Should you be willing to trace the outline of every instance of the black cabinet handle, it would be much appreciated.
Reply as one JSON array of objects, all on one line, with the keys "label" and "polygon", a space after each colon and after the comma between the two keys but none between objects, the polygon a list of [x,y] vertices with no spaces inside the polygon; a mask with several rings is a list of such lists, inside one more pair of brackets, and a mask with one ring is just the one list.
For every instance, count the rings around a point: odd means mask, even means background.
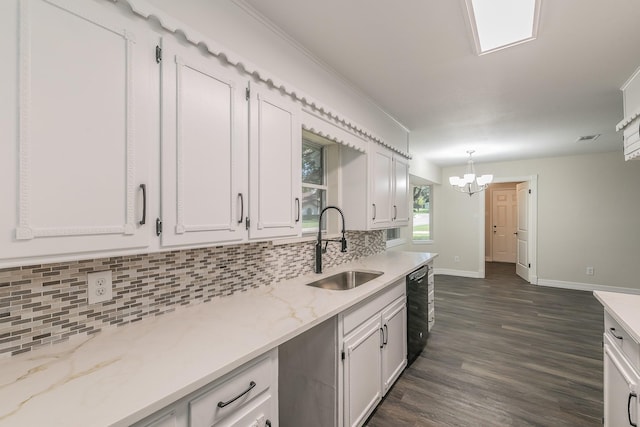
[{"label": "black cabinet handle", "polygon": [[637,427],[637,424],[632,422],[631,415],[631,399],[635,397],[636,398],[637,398],[637,394],[635,392],[631,392],[629,393],[628,402],[628,408],[627,406],[628,412],[628,416],[629,424],[633,427]]},{"label": "black cabinet handle", "polygon": [[615,331],[615,327],[614,329],[613,327],[609,329],[611,334],[612,334],[616,339],[623,340],[623,337],[621,336],[616,335]]},{"label": "black cabinet handle", "polygon": [[244,214],[244,202],[243,195],[242,193],[238,193],[238,197],[240,200],[241,208],[240,215],[240,219],[238,220],[238,224],[240,224],[243,222]]},{"label": "black cabinet handle", "polygon": [[393,220],[396,220],[397,218],[397,207],[396,205],[392,206],[394,207],[394,215]]},{"label": "black cabinet handle", "polygon": [[387,324],[384,324],[383,326],[384,330],[383,337],[383,344],[386,345],[388,344],[388,329]]},{"label": "black cabinet handle", "polygon": [[376,218],[377,209],[376,208],[376,204],[374,204],[376,203],[372,204],[373,208],[373,216],[372,220],[375,220]]},{"label": "black cabinet handle", "polygon": [[143,198],[143,207],[142,218],[139,222],[140,225],[144,225],[146,222],[146,207],[147,203],[146,192],[146,184],[140,184],[139,188],[142,190]]},{"label": "black cabinet handle", "polygon": [[252,390],[256,385],[255,381],[251,381],[248,388],[244,391],[239,394],[235,397],[225,402],[221,401],[216,405],[220,408],[223,408],[229,405],[237,400]]},{"label": "black cabinet handle", "polygon": [[300,200],[299,198],[295,198],[296,206],[297,216],[295,221],[296,223],[300,221]]},{"label": "black cabinet handle", "polygon": [[381,328],[379,328],[379,329],[381,336],[381,340],[380,349],[382,349],[383,348],[385,343],[384,342],[384,330]]}]

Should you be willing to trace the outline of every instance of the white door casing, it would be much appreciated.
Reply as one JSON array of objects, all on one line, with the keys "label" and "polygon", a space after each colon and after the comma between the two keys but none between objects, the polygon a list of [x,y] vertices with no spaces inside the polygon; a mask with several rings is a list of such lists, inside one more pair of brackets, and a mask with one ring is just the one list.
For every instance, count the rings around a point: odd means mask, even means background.
[{"label": "white door casing", "polygon": [[525,280],[529,281],[529,229],[528,231],[529,224],[528,220],[529,210],[529,186],[527,181],[516,185],[517,201],[517,216],[516,227],[517,239],[516,250],[517,254],[516,259],[516,273]]},{"label": "white door casing", "polygon": [[194,46],[180,46],[170,38],[163,41],[162,86],[162,215],[163,224],[162,245],[168,245],[228,242],[239,242],[246,239],[247,234],[244,224],[244,215],[247,210],[247,103],[244,92],[248,82],[237,74],[234,69],[223,67],[215,57],[202,55]]},{"label": "white door casing", "polygon": [[517,201],[516,190],[510,189],[492,190],[492,219],[493,223],[491,228],[492,238],[492,261],[497,262],[503,262],[516,263],[516,233]]}]

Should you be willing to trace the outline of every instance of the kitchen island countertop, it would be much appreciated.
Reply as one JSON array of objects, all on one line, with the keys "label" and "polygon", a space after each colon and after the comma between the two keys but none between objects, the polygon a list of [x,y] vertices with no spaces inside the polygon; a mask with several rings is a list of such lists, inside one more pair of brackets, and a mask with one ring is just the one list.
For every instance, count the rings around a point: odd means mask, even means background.
[{"label": "kitchen island countertop", "polygon": [[640,295],[612,292],[598,291],[594,291],[594,295],[602,304],[607,311],[633,338],[636,342],[640,342]]},{"label": "kitchen island countertop", "polygon": [[[0,361],[0,426],[126,426],[138,421],[204,386],[258,356],[272,349],[384,289],[416,268],[432,260],[438,254],[390,251],[329,269],[321,275],[310,274],[269,286],[253,289],[209,302],[178,309],[174,312],[118,328],[110,328],[89,337],[78,337],[67,342],[40,349]],[[314,279],[350,269],[383,270],[383,275],[359,287],[346,291],[332,291],[304,285]]]}]

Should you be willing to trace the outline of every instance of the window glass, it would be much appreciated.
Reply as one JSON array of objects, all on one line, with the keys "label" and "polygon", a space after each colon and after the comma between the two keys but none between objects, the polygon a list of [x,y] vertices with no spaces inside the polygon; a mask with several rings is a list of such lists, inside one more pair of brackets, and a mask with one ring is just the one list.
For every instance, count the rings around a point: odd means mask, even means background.
[{"label": "window glass", "polygon": [[427,241],[432,240],[432,231],[431,200],[432,186],[428,185],[423,185],[421,186],[413,186],[413,241]]},{"label": "window glass", "polygon": [[302,182],[308,184],[313,184],[323,186],[325,185],[324,172],[324,150],[322,146],[304,141],[302,148]]},{"label": "window glass", "polygon": [[[325,150],[323,146],[303,139],[302,148],[302,223],[303,233],[318,232],[318,221],[320,212],[327,204],[327,188]],[[326,229],[326,221],[323,217],[322,231]]]},{"label": "window glass", "polygon": [[390,241],[392,240],[399,239],[400,237],[400,230],[401,229],[397,228],[386,229],[386,241]]}]

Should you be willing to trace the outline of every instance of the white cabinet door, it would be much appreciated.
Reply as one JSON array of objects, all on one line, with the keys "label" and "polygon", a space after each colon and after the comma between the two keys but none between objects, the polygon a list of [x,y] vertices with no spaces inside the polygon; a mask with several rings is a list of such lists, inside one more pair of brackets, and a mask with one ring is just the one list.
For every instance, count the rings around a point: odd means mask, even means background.
[{"label": "white cabinet door", "polygon": [[98,3],[61,0],[23,0],[15,3],[17,22],[11,24],[18,63],[16,80],[3,79],[0,114],[15,118],[15,124],[1,130],[0,166],[5,205],[0,211],[0,260],[103,250],[147,247],[149,240],[148,226],[143,224],[143,186],[148,184],[149,145],[152,139],[154,87],[157,71],[152,52],[155,43],[144,37],[148,33],[137,34],[132,23],[112,8],[108,10]]},{"label": "white cabinet door", "polygon": [[344,426],[361,426],[380,401],[382,397],[381,385],[382,381],[380,365],[381,366],[382,329],[379,314],[365,323],[344,340],[345,361],[344,366]]},{"label": "white cabinet door", "polygon": [[406,301],[404,297],[398,299],[382,312],[383,341],[382,356],[382,366],[383,394],[386,394],[406,366],[407,362],[407,340],[406,317]]},{"label": "white cabinet door", "polygon": [[640,380],[637,373],[633,370],[620,352],[615,346],[608,342],[608,338],[605,334],[604,357],[604,425],[610,427],[616,427],[636,425],[639,421],[640,411],[640,405],[637,391]]},{"label": "white cabinet door", "polygon": [[391,152],[378,145],[372,143],[370,146],[370,166],[371,203],[370,228],[381,228],[391,226],[393,216],[393,194],[392,190],[393,178],[393,156]]},{"label": "white cabinet door", "polygon": [[393,222],[393,226],[403,226],[408,224],[411,213],[409,193],[409,166],[407,160],[398,156],[394,156],[393,162],[394,170],[394,181]]},{"label": "white cabinet door", "polygon": [[234,69],[223,67],[217,58],[202,54],[195,46],[180,46],[170,37],[163,41],[162,80],[162,245],[194,244],[244,241],[247,235],[244,223],[244,216],[247,211],[247,104],[245,93],[248,82],[240,77]]},{"label": "white cabinet door", "polygon": [[301,235],[301,143],[300,107],[292,99],[277,92],[262,88],[252,88],[250,107],[250,157],[249,170],[250,192],[250,218],[249,237],[255,239],[295,236]]}]

